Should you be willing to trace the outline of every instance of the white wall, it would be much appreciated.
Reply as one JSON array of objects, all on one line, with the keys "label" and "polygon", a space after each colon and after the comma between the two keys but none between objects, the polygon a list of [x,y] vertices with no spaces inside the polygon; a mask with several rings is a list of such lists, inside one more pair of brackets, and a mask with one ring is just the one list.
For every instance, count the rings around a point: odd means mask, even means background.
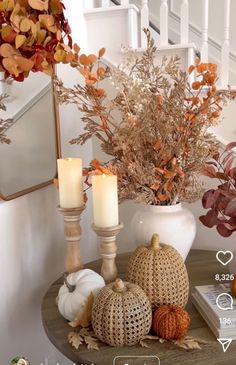
[{"label": "white wall", "polygon": [[[2,280],[0,287],[0,364],[9,364],[12,358],[19,355],[28,357],[33,365],[54,365],[58,364],[63,365],[71,364],[51,344],[42,328],[40,311],[41,301],[45,292],[49,286],[64,271],[65,247],[63,228],[63,219],[57,211],[58,194],[54,186],[50,186],[9,202],[0,202],[0,221],[1,233],[0,256],[0,276]],[[80,156],[87,162],[91,159],[91,146],[82,148],[76,147],[71,148],[67,141],[81,131],[77,112],[70,108],[63,108],[61,118],[62,124],[63,156],[75,155]],[[82,222],[83,237],[82,242],[82,253],[86,261],[97,258],[97,245],[95,236],[92,237],[90,226],[91,221],[89,208],[83,215]],[[74,29],[79,35],[79,44],[86,45],[83,22],[78,15],[83,13],[78,8],[74,10],[70,1],[65,1],[66,7],[72,11],[68,14],[72,19],[72,25],[81,26],[80,30]],[[66,80],[70,77],[71,81],[76,82],[76,76],[61,70],[61,76],[65,76]]]},{"label": "white wall", "polygon": [[9,364],[11,359],[17,355],[24,355],[37,365],[43,363],[50,356],[53,350],[46,337],[42,328],[40,316],[40,304],[44,293],[50,282],[54,281],[62,270],[65,248],[61,220],[56,210],[57,196],[56,190],[52,186],[8,202],[0,203],[1,240],[0,251],[0,275],[2,279],[2,284],[0,290],[0,321],[1,325],[0,338],[0,356],[2,364]]}]

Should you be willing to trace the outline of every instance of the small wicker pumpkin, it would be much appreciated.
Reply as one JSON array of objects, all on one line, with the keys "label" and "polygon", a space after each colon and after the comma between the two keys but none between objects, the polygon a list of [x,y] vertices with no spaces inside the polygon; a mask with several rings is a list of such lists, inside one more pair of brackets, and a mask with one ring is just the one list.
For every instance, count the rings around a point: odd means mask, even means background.
[{"label": "small wicker pumpkin", "polygon": [[177,305],[183,307],[187,304],[189,292],[189,280],[185,264],[180,254],[172,246],[159,243],[159,236],[155,233],[152,237],[151,244],[148,246],[141,246],[137,248],[131,257],[128,265],[127,280],[140,286],[146,293],[152,305],[153,310],[160,306],[165,304],[170,305]]},{"label": "small wicker pumpkin", "polygon": [[111,283],[104,287],[99,293],[94,302],[92,312],[92,323],[93,329],[96,335],[101,341],[110,345],[111,346],[131,346],[137,344],[142,338],[148,334],[151,327],[152,319],[152,314],[151,305],[144,291],[137,285],[117,279],[114,283]]},{"label": "small wicker pumpkin", "polygon": [[159,336],[164,339],[171,340],[171,339],[175,340],[179,339],[184,336],[187,332],[189,328],[190,322],[190,318],[187,312],[183,308],[176,306],[172,306],[164,305],[159,308],[155,311],[153,315],[152,328],[155,333]]}]

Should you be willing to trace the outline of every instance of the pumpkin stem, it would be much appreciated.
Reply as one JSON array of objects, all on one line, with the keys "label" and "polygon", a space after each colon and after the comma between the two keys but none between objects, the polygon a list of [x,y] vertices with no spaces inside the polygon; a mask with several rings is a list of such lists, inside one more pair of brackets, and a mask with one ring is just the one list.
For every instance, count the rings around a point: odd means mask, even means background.
[{"label": "pumpkin stem", "polygon": [[117,292],[121,292],[124,291],[125,287],[125,286],[124,282],[120,279],[116,279],[114,286],[114,290]]},{"label": "pumpkin stem", "polygon": [[75,288],[76,290],[76,285],[73,285],[69,283],[67,279],[68,274],[69,273],[65,272],[64,271],[63,276],[64,283],[68,289],[70,293],[74,292]]},{"label": "pumpkin stem", "polygon": [[151,249],[156,250],[160,249],[161,248],[160,245],[160,239],[158,234],[154,233],[151,240],[151,246],[150,244]]}]

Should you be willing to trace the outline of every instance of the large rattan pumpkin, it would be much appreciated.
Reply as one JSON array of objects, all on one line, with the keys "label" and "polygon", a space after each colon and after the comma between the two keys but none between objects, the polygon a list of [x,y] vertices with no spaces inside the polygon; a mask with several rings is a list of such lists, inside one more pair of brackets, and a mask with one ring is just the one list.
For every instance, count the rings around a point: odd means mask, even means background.
[{"label": "large rattan pumpkin", "polygon": [[127,279],[128,281],[138,285],[145,291],[152,305],[153,310],[162,305],[166,304],[184,307],[188,301],[189,289],[189,280],[185,264],[180,254],[172,246],[164,244],[160,244],[158,235],[154,233],[150,245],[138,247],[132,255],[128,264]]},{"label": "large rattan pumpkin", "polygon": [[152,314],[151,305],[144,291],[137,285],[117,279],[114,283],[111,283],[101,289],[93,304],[92,315],[92,323],[93,329],[96,335],[101,341],[110,345],[111,346],[131,346],[137,344],[142,338],[148,334],[151,327],[152,319]]}]

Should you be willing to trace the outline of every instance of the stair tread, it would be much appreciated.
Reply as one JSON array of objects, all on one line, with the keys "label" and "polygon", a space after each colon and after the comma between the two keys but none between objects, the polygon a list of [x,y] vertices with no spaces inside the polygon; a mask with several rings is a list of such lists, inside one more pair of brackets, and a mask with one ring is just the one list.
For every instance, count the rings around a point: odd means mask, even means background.
[{"label": "stair tread", "polygon": [[97,14],[112,12],[118,12],[120,11],[133,9],[134,10],[138,13],[140,13],[140,12],[139,8],[135,5],[134,4],[130,4],[128,5],[112,6],[100,8],[85,9],[84,11],[84,15]]}]

